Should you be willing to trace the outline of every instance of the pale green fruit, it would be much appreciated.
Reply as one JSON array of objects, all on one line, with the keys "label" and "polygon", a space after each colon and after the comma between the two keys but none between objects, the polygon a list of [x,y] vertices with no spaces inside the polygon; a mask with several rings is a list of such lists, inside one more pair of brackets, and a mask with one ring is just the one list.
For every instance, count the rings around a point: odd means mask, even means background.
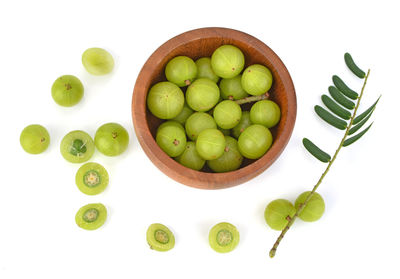
[{"label": "pale green fruit", "polygon": [[104,49],[95,47],[96,48],[90,48],[85,51],[82,55],[82,63],[85,68],[90,74],[95,75],[104,75],[109,73],[113,70],[114,66],[114,60],[112,56],[109,52]]},{"label": "pale green fruit", "polygon": [[273,229],[278,231],[283,230],[288,223],[290,219],[295,215],[296,209],[290,201],[283,199],[278,199],[269,203],[266,208],[264,213],[264,217],[267,224]]},{"label": "pale green fruit", "polygon": [[242,78],[241,83],[242,81],[242,86],[245,91],[251,95],[261,95],[267,92],[271,88],[273,80],[272,74],[270,70],[266,67],[259,64],[255,64],[248,67],[243,71]]},{"label": "pale green fruit", "polygon": [[[307,204],[302,210],[299,215],[299,218],[303,220],[304,221],[311,222],[316,221],[321,218],[325,210],[325,204],[323,199],[321,195],[315,192],[314,192]],[[306,198],[310,192],[311,191],[307,191],[298,196],[298,197],[295,202],[295,205],[296,211],[300,206],[306,199]]]}]

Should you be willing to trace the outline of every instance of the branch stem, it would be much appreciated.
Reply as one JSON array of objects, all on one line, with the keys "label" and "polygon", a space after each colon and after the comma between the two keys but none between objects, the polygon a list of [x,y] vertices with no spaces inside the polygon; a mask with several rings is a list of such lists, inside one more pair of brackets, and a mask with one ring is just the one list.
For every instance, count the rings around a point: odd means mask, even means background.
[{"label": "branch stem", "polygon": [[329,162],[325,170],[322,174],[310,193],[307,196],[305,200],[299,207],[294,215],[289,221],[285,228],[281,232],[281,233],[277,239],[269,253],[269,257],[273,258],[280,243],[283,238],[303,209],[307,205],[310,200],[312,196],[316,191],[331,167],[343,145],[343,144],[347,137],[350,129],[352,125],[358,109],[361,99],[363,95],[364,91],[370,71],[369,69],[366,75],[362,88],[352,115],[345,131],[345,133],[337,149],[332,158]]},{"label": "branch stem", "polygon": [[261,95],[255,96],[251,96],[247,97],[237,100],[234,101],[239,105],[247,103],[254,102],[262,100],[268,99],[270,95],[269,94],[267,91],[266,93],[265,93]]}]

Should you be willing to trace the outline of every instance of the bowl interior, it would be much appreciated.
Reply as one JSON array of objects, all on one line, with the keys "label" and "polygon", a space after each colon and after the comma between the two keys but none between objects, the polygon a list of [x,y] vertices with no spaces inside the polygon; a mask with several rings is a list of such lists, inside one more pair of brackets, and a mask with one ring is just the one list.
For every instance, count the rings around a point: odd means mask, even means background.
[{"label": "bowl interior", "polygon": [[[180,182],[190,186],[212,189],[237,185],[255,176],[265,170],[280,154],[286,145],[292,132],[296,115],[296,101],[293,83],[285,66],[276,54],[267,46],[257,39],[243,32],[224,28],[205,28],[187,32],[171,39],[156,50],[144,65],[135,85],[133,104],[133,116],[136,133],[145,152],[156,165],[169,176]],[[210,173],[206,166],[201,172],[186,168],[167,156],[155,143],[156,128],[164,121],[157,118],[146,108],[146,97],[150,87],[158,82],[166,80],[164,70],[168,61],[176,56],[184,55],[196,60],[202,57],[210,57],[215,49],[224,44],[231,44],[237,46],[243,53],[245,57],[245,67],[254,64],[262,64],[269,68],[273,76],[273,84],[269,91],[271,99],[279,105],[281,110],[281,119],[277,126],[271,129],[274,141],[268,152],[258,160],[251,160],[245,159],[240,169],[229,173]],[[242,105],[243,110],[249,110],[251,104]],[[146,121],[145,125],[138,123],[140,119]]]},{"label": "bowl interior", "polygon": [[[200,38],[180,44],[169,52],[159,64],[160,70],[155,72],[150,84],[153,85],[161,81],[167,81],[164,73],[166,65],[170,59],[181,55],[190,57],[195,61],[200,58],[205,57],[210,57],[215,49],[224,44],[231,44],[236,46],[242,50],[246,60],[245,68],[250,65],[255,64],[261,64],[268,67],[271,71],[274,79],[271,89],[269,91],[270,95],[269,99],[275,102],[280,106],[281,110],[285,109],[284,104],[287,104],[287,96],[283,87],[281,78],[277,73],[272,60],[259,50],[252,48],[249,42],[244,42],[234,38],[208,37],[210,38]],[[153,137],[155,138],[157,129],[157,127],[164,121],[154,116],[146,106],[146,118],[148,126]],[[283,130],[284,125],[278,125],[270,129],[274,139],[275,139],[273,145]],[[256,160],[249,159],[245,158],[241,167],[247,166]],[[252,104],[245,104],[241,106],[243,110],[249,110]],[[282,112],[282,118],[280,123],[285,123],[285,118],[288,113]],[[206,164],[202,171],[211,172],[211,171]],[[187,88],[182,88],[184,92]]]}]

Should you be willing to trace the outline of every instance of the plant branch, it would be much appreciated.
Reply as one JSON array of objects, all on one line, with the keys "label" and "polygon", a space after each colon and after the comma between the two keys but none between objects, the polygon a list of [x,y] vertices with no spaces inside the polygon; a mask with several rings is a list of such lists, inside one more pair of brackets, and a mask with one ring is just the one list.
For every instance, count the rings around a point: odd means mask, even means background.
[{"label": "plant branch", "polygon": [[307,205],[310,200],[312,196],[316,191],[319,186],[330,169],[331,166],[335,160],[337,156],[343,145],[343,144],[347,137],[350,129],[353,123],[353,121],[356,116],[357,111],[362,97],[364,92],[368,77],[370,73],[369,69],[364,79],[364,83],[359,96],[353,113],[350,119],[350,121],[346,128],[345,133],[337,149],[332,158],[329,162],[325,170],[322,174],[310,193],[307,196],[305,200],[299,207],[294,215],[289,221],[285,228],[281,232],[275,243],[269,253],[269,257],[273,258],[280,243],[283,238],[303,209]]},{"label": "plant branch", "polygon": [[[253,96],[249,96],[241,99],[235,100],[232,99],[230,95],[229,100],[232,100],[239,105],[240,105],[244,104],[258,101],[262,100],[269,99],[270,95],[267,91],[266,93],[265,93],[261,95]],[[215,107],[210,110],[207,112],[211,115],[212,115]]]},{"label": "plant branch", "polygon": [[247,97],[237,100],[234,101],[239,105],[247,103],[254,102],[266,99],[269,99],[270,96],[268,92],[265,93],[261,95],[255,96],[251,96]]}]

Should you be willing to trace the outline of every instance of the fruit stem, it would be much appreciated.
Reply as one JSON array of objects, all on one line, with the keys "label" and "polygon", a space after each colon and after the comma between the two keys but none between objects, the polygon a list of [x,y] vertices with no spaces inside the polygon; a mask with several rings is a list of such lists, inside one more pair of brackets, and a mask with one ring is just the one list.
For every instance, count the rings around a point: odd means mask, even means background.
[{"label": "fruit stem", "polygon": [[337,149],[332,158],[329,162],[325,170],[322,174],[310,193],[307,196],[305,200],[299,207],[294,215],[289,221],[277,239],[269,253],[269,257],[273,258],[280,243],[283,238],[303,209],[307,205],[311,198],[313,194],[314,194],[331,167],[343,145],[343,144],[347,137],[350,129],[352,125],[358,109],[361,99],[363,95],[364,91],[370,71],[369,68],[366,76],[365,76],[363,85],[359,96],[353,113],[349,123],[346,129],[343,137]]},{"label": "fruit stem", "polygon": [[[241,105],[247,103],[254,102],[262,100],[269,99],[270,95],[268,92],[265,93],[261,95],[253,96],[246,97],[241,99],[235,100],[233,101],[235,102],[239,105]],[[213,114],[214,108],[207,112],[211,115]],[[231,96],[228,97],[229,100],[233,100],[233,97]]]},{"label": "fruit stem", "polygon": [[261,95],[255,96],[251,96],[247,97],[237,100],[234,101],[239,105],[247,103],[254,102],[266,99],[268,99],[270,96],[268,92],[265,93]]}]

